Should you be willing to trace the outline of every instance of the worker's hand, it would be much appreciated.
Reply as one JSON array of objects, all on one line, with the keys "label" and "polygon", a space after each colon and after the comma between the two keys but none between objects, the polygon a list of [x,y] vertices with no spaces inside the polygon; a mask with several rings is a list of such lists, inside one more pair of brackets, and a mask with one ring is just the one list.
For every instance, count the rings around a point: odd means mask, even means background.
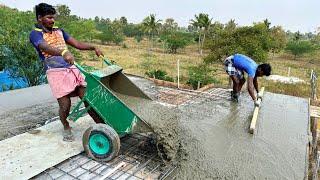
[{"label": "worker's hand", "polygon": [[66,51],[68,52],[64,53],[63,57],[65,61],[69,63],[70,64],[74,64],[74,57],[70,51]]},{"label": "worker's hand", "polygon": [[104,56],[101,50],[100,49],[95,47],[95,49],[94,49],[97,56],[99,57],[103,56],[102,57]]},{"label": "worker's hand", "polygon": [[261,101],[256,100],[255,99],[254,104],[256,107],[260,107],[261,103]]},{"label": "worker's hand", "polygon": [[257,93],[257,99],[259,99],[259,97],[262,101],[262,94],[261,93]]}]

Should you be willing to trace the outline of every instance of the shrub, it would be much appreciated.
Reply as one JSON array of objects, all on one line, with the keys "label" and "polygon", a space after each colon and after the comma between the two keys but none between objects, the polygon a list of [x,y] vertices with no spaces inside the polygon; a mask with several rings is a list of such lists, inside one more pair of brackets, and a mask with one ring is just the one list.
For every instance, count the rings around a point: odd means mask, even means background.
[{"label": "shrub", "polygon": [[151,70],[149,71],[148,71],[145,73],[148,77],[162,80],[173,82],[174,80],[174,79],[166,74],[168,73],[162,70]]},{"label": "shrub", "polygon": [[137,35],[133,37],[135,38],[135,39],[139,44],[143,39],[142,35]]},{"label": "shrub", "polygon": [[165,42],[166,44],[167,51],[174,54],[178,52],[176,51],[179,49],[185,48],[192,40],[191,34],[190,33],[176,32],[171,32],[171,33],[163,35],[162,34],[161,40]]},{"label": "shrub", "polygon": [[316,49],[314,45],[309,41],[289,41],[287,44],[286,50],[293,54],[294,55],[294,59],[296,59],[297,56],[300,56],[306,53],[310,53],[314,51]]},{"label": "shrub", "polygon": [[198,85],[198,82],[200,82],[200,87],[212,83],[217,83],[218,81],[213,77],[215,70],[210,69],[206,64],[200,64],[202,65],[189,67],[189,72],[188,70],[189,78],[186,84],[190,84],[194,89],[197,89]]}]

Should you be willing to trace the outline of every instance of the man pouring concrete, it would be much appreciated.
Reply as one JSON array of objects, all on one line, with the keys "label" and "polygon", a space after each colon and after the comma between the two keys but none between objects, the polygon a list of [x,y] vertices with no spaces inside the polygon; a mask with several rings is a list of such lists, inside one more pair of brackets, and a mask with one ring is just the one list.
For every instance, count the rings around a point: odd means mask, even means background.
[{"label": "man pouring concrete", "polygon": [[[69,35],[62,29],[54,26],[56,10],[51,5],[44,3],[40,3],[35,8],[37,22],[35,29],[30,34],[30,41],[37,51],[40,58],[45,66],[48,82],[52,91],[53,95],[57,100],[59,105],[59,116],[64,128],[63,133],[63,141],[73,141],[74,139],[71,129],[67,120],[71,105],[70,97],[79,96],[81,99],[85,93],[85,82],[80,72],[74,64],[75,59],[71,52],[67,49],[67,44],[72,46],[80,50],[94,50],[97,56],[103,56],[102,52],[97,48],[91,45],[77,41]],[[88,112],[97,124],[102,122],[94,111],[90,110]]]},{"label": "man pouring concrete", "polygon": [[[265,76],[269,76],[271,73],[271,66],[268,64],[263,64],[257,65],[255,61],[251,59],[251,58],[241,54],[234,54],[234,55],[227,57],[224,62],[225,68],[226,71],[232,80],[233,84],[233,89],[231,92],[231,99],[236,102],[238,102],[238,100],[242,86],[243,86],[246,80],[244,76],[244,72],[248,74],[248,78],[247,85],[248,91],[251,97],[254,102],[255,106],[260,106],[259,100],[258,102],[257,99],[262,97],[259,93],[258,85],[258,81],[257,78],[260,77]],[[256,96],[254,90],[255,90],[257,94]]]}]

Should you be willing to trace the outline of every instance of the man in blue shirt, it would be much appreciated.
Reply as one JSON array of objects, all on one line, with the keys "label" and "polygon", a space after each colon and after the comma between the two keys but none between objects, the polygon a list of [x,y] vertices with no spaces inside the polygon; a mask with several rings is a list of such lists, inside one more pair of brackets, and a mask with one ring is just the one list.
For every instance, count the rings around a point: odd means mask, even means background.
[{"label": "man in blue shirt", "polygon": [[[226,71],[232,80],[233,82],[233,90],[231,93],[231,99],[237,102],[238,102],[238,98],[242,87],[246,80],[244,77],[244,73],[245,71],[248,75],[248,81],[247,83],[248,91],[253,101],[256,106],[260,106],[259,101],[256,100],[261,97],[259,93],[257,77],[268,76],[271,74],[271,66],[268,64],[263,64],[257,65],[254,60],[244,55],[240,54],[236,54],[226,58],[224,62],[225,68]],[[257,96],[255,96],[254,89],[256,90],[257,94]]]}]

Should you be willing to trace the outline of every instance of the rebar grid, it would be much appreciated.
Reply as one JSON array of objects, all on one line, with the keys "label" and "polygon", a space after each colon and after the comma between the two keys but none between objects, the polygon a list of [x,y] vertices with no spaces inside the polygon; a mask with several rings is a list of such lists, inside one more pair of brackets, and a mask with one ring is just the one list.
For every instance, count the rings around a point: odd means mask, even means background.
[{"label": "rebar grid", "polygon": [[[56,179],[76,179],[80,180],[85,179],[100,179],[121,163],[125,162],[126,165],[116,170],[106,178],[110,180],[117,179],[168,179],[166,178],[176,179],[174,171],[176,170],[176,166],[172,164],[164,164],[158,155],[157,150],[152,138],[146,135],[138,134],[133,134],[121,138],[121,147],[119,156],[110,162],[100,162],[90,159],[83,153],[76,156],[72,157],[57,165],[44,171],[33,179]],[[213,88],[206,92],[191,90],[179,89],[175,89],[164,87],[158,87],[159,93],[158,99],[163,102],[175,105],[182,105],[195,100],[195,98],[199,99],[208,100],[208,99],[213,100],[228,99],[230,96],[230,90],[218,88]]]},{"label": "rebar grid", "polygon": [[174,89],[166,87],[160,87],[159,85],[158,89],[159,93],[158,100],[161,101],[171,104],[176,105],[182,105],[194,101],[195,98],[201,98],[205,100],[208,99],[213,100],[217,100],[226,99],[230,100],[230,91],[229,89],[217,88],[213,88],[205,92],[201,91],[184,89]]},{"label": "rebar grid", "polygon": [[144,179],[165,179],[171,174],[173,174],[176,167],[175,165],[165,165],[161,160],[157,154],[157,150],[152,138],[148,136],[140,134],[134,134],[121,138],[121,144],[120,155],[110,162],[100,162],[90,159],[83,153],[70,158],[55,166],[46,170],[32,179],[77,179],[81,180],[86,179],[101,179],[104,175],[108,173],[115,167],[123,161],[127,165],[120,168],[115,171],[109,176],[106,179]]}]

